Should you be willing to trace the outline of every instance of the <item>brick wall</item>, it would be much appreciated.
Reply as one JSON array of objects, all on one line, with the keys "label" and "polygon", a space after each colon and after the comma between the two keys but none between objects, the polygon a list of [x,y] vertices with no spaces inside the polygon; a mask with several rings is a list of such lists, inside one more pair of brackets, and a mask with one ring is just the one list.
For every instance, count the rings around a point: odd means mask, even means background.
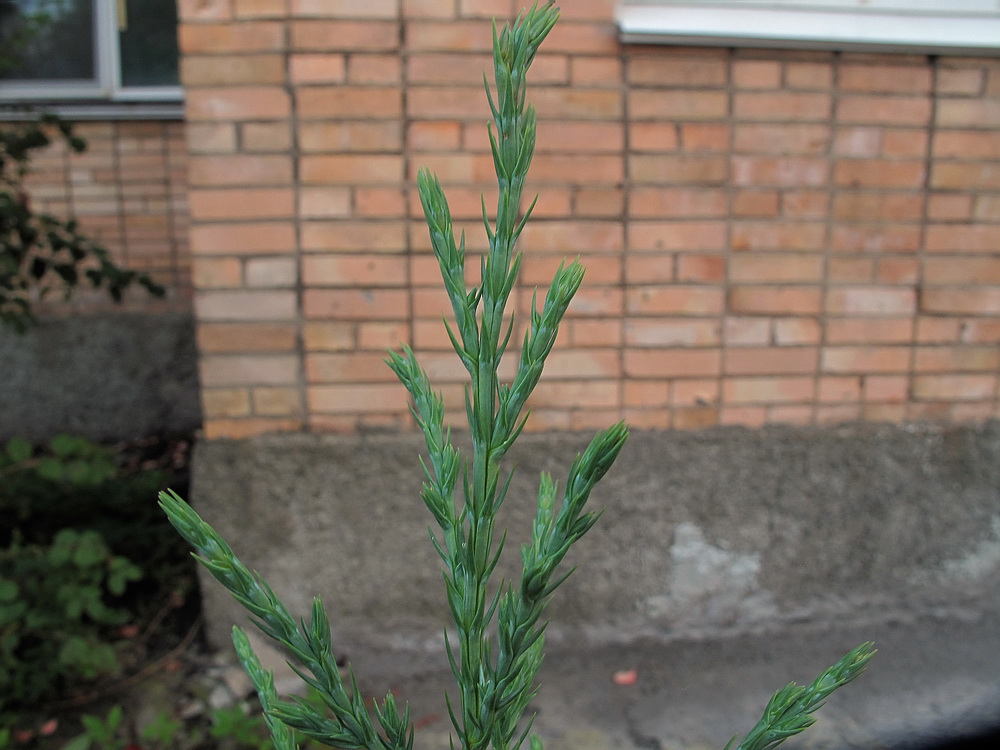
[{"label": "brick wall", "polygon": [[63,218],[76,217],[84,233],[107,248],[113,260],[129,268],[148,273],[168,289],[166,299],[154,300],[141,289],[129,290],[122,305],[114,305],[106,295],[79,287],[70,303],[51,297],[35,308],[41,314],[57,315],[115,309],[157,312],[190,310],[192,291],[188,245],[188,217],[186,175],[187,152],[182,122],[124,121],[116,122],[76,122],[75,133],[87,140],[86,152],[75,154],[58,138],[45,152],[33,154],[26,186],[34,209]]},{"label": "brick wall", "polygon": [[[624,417],[640,428],[693,428],[717,424],[830,423],[858,420],[978,420],[997,416],[1000,320],[1000,61],[990,59],[621,46],[608,0],[573,0],[536,61],[529,95],[539,111],[539,142],[528,189],[541,193],[534,219],[523,236],[524,272],[517,299],[522,312],[564,256],[581,255],[589,271],[533,401],[533,428],[588,428]],[[495,202],[481,71],[489,66],[490,16],[509,17],[519,4],[504,0],[181,0],[182,72],[187,94],[191,234],[206,435],[243,437],[270,430],[345,430],[409,427],[405,393],[382,362],[386,348],[409,342],[456,411],[462,408],[462,374],[440,323],[446,306],[413,184],[422,165],[438,172],[472,250],[484,248],[479,193]]]}]

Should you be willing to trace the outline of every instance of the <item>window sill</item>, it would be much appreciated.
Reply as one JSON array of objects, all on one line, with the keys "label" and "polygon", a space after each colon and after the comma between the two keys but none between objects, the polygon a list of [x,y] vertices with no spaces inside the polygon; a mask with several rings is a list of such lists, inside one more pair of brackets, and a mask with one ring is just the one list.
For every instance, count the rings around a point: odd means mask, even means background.
[{"label": "window sill", "polygon": [[911,12],[818,6],[793,8],[720,2],[677,2],[665,0],[661,2],[623,2],[617,7],[616,15],[622,41],[626,43],[699,46],[752,47],[990,56],[1000,56],[1000,17],[995,13],[950,12],[946,13]]},{"label": "window sill", "polygon": [[0,98],[0,121],[17,121],[33,119],[40,113],[51,113],[71,121],[169,120],[184,120],[184,105],[182,101],[156,102],[73,102],[47,100],[43,101],[4,101]]}]

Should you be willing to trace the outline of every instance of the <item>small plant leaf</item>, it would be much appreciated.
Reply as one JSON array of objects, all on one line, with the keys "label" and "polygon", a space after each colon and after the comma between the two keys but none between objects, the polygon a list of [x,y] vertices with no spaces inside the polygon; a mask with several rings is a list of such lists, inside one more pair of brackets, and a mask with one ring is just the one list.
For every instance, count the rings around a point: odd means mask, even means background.
[{"label": "small plant leaf", "polygon": [[21,463],[27,461],[31,458],[33,451],[32,445],[28,440],[18,437],[14,437],[7,441],[5,449],[6,455],[11,463]]}]

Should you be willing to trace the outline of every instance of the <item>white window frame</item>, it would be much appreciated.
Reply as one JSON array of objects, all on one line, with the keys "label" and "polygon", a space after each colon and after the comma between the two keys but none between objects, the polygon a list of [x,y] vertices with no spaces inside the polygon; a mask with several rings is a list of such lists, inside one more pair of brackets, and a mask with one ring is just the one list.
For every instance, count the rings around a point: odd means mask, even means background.
[{"label": "white window frame", "polygon": [[0,80],[0,101],[17,102],[101,101],[124,104],[161,103],[174,103],[183,101],[183,90],[181,86],[169,86],[127,87],[122,85],[118,33],[118,15],[120,6],[117,0],[92,0],[94,4],[95,79],[86,81],[54,80]]},{"label": "white window frame", "polygon": [[702,0],[627,0],[618,4],[616,16],[622,41],[628,43],[703,46],[751,47],[866,51],[987,56],[1000,56],[1000,0]]}]

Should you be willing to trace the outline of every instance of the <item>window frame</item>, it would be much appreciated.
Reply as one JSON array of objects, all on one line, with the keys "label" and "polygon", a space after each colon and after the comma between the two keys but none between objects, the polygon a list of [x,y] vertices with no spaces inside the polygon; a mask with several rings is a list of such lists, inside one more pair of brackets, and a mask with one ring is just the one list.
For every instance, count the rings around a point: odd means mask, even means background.
[{"label": "window frame", "polygon": [[91,0],[94,6],[95,79],[85,81],[72,81],[64,79],[37,80],[17,79],[0,79],[0,101],[9,103],[44,102],[64,103],[71,102],[86,102],[90,104],[108,103],[113,105],[174,104],[183,102],[183,86],[122,86],[120,49],[118,38],[118,4],[109,0]]},{"label": "window frame", "polygon": [[[703,46],[752,47],[985,56],[1000,56],[1000,3],[995,0],[700,0],[627,0],[616,7],[616,17],[622,41],[626,43]],[[947,2],[947,7],[939,10],[934,6]]]}]

